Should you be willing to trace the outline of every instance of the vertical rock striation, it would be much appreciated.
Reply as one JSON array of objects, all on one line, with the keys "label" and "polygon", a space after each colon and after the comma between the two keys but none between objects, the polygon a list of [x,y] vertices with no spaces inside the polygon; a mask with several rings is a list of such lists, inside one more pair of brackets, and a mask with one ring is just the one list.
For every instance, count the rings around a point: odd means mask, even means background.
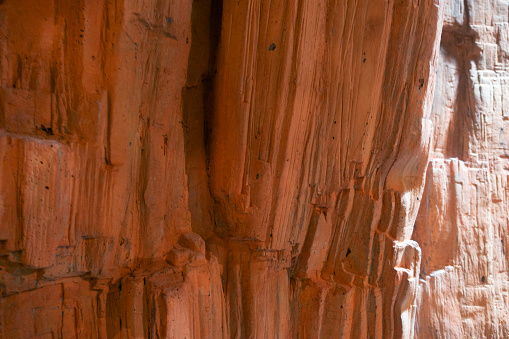
[{"label": "vertical rock striation", "polygon": [[0,338],[56,337],[61,338],[414,338],[509,337],[508,217],[507,213],[509,90],[509,3],[501,0],[431,0],[427,1],[311,0],[95,0],[0,0]]},{"label": "vertical rock striation", "polygon": [[412,336],[421,252],[419,246],[411,238],[423,188],[432,132],[430,112],[441,26],[441,6],[432,2],[427,3],[350,1],[278,2],[225,2],[215,84],[214,110],[211,118],[210,173],[210,191],[215,203],[215,232],[230,250],[226,268],[226,299],[230,312],[230,335],[244,337],[264,337],[271,333],[280,333],[283,337],[298,333],[307,337],[408,337]]},{"label": "vertical rock striation", "polygon": [[441,337],[446,338],[509,338],[509,300],[508,201],[509,147],[508,142],[509,120],[508,54],[509,3],[502,1],[446,1],[444,22],[437,73],[435,97],[432,112],[434,127],[434,141],[427,171],[426,186],[414,230],[413,239],[419,243],[422,250],[422,258],[418,296],[418,314],[415,327],[419,338]]}]

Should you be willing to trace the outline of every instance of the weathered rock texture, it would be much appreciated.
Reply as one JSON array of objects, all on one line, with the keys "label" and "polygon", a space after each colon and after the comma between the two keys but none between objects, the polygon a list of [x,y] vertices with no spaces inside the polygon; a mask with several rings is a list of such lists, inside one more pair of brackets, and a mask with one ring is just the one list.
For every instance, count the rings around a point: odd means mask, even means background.
[{"label": "weathered rock texture", "polygon": [[443,30],[432,114],[434,140],[427,171],[425,188],[412,237],[420,246],[422,254],[415,329],[419,338],[443,337],[448,338],[509,338],[509,40],[509,3],[505,1],[469,1],[446,1]]},{"label": "weathered rock texture", "polygon": [[500,0],[79,0],[0,0],[0,337],[5,338],[292,338],[509,338],[509,2]]}]

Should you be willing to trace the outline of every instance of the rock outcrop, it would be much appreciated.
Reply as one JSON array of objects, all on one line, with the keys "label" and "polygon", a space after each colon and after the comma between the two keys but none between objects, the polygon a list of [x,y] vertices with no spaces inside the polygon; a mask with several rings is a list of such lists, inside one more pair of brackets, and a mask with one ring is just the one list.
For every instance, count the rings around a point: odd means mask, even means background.
[{"label": "rock outcrop", "polygon": [[434,141],[428,166],[424,193],[412,237],[421,246],[422,256],[415,328],[419,338],[443,337],[448,338],[509,338],[509,218],[509,175],[509,40],[509,3],[501,1],[447,1],[446,5],[432,116],[434,129]]},{"label": "rock outcrop", "polygon": [[436,338],[509,338],[509,125],[509,2],[501,0],[347,0],[77,0],[0,0],[0,337],[5,338]]}]

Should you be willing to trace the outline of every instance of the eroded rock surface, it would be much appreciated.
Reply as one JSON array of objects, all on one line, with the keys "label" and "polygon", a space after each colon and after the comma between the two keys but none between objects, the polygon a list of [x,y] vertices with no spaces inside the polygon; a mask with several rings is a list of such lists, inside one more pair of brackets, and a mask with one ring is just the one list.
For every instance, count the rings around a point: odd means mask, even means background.
[{"label": "eroded rock surface", "polygon": [[509,2],[500,0],[433,0],[426,1],[312,0],[147,0],[5,0],[0,2],[0,332],[2,338],[56,337],[105,338],[500,338],[509,337],[508,217],[509,123]]},{"label": "eroded rock surface", "polygon": [[449,338],[509,338],[509,231],[508,206],[509,152],[509,110],[508,3],[503,1],[448,1],[446,5],[433,109],[434,139],[421,206],[415,225],[413,238],[421,246],[422,256],[417,308],[416,332],[420,338],[440,337]]}]

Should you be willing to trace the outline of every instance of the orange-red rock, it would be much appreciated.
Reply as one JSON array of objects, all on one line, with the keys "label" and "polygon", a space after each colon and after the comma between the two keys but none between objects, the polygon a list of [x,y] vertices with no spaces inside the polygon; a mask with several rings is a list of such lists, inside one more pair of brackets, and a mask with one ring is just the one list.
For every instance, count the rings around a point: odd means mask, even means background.
[{"label": "orange-red rock", "polygon": [[454,0],[405,1],[331,0],[94,0],[0,0],[0,338],[425,338],[509,338],[508,212],[509,146],[509,5],[508,1]]}]

